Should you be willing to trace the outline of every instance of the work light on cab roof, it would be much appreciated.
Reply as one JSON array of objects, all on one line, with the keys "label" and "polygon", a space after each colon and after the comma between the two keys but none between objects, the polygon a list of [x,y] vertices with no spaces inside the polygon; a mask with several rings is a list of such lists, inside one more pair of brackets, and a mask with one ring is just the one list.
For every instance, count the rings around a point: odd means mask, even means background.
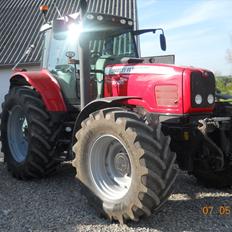
[{"label": "work light on cab roof", "polygon": [[49,9],[50,8],[46,5],[42,5],[41,7],[40,5],[40,10],[43,14],[44,21],[47,22],[47,13]]}]

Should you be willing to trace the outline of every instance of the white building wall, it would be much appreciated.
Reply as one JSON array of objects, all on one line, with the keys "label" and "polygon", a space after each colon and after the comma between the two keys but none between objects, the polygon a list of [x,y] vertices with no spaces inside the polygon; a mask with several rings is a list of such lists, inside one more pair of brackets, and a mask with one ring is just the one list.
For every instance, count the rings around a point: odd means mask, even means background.
[{"label": "white building wall", "polygon": [[[4,97],[7,93],[9,89],[9,82],[10,84],[9,80],[12,74],[12,72],[11,68],[5,68],[7,69],[0,68],[0,105],[1,105],[4,99]],[[40,66],[24,66],[28,71],[37,70],[41,69],[40,68]],[[0,113],[2,110],[0,106],[0,108]]]},{"label": "white building wall", "polygon": [[[11,75],[11,70],[7,69],[0,69],[0,104],[2,104],[4,97],[6,94],[9,88],[9,79]],[[1,108],[0,110],[1,112]]]}]

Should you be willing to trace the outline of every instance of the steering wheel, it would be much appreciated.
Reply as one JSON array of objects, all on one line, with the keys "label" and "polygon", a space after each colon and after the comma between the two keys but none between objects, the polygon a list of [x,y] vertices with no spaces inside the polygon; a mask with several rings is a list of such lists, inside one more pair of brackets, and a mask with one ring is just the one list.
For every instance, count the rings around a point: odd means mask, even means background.
[{"label": "steering wheel", "polygon": [[93,50],[90,52],[91,58],[99,58],[101,55],[101,53]]}]

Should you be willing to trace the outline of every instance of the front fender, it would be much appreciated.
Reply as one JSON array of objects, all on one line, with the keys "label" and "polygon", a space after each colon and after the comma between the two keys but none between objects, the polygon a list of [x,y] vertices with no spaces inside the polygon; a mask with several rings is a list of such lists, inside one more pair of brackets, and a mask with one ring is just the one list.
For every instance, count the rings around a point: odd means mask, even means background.
[{"label": "front fender", "polygon": [[120,96],[118,97],[109,97],[97,99],[87,104],[82,110],[79,114],[75,123],[74,132],[74,133],[79,130],[81,126],[81,122],[86,119],[89,115],[95,111],[106,108],[113,107],[118,107],[123,105],[122,102],[128,100],[137,99],[141,99],[140,97],[132,96]]},{"label": "front fender", "polygon": [[40,70],[42,71],[24,72],[20,72],[16,73],[11,77],[10,82],[10,87],[12,87],[20,85],[27,83],[31,86],[40,94],[42,98],[46,108],[48,111],[57,112],[63,112],[67,111],[67,108],[64,100],[62,95],[60,87],[57,81],[49,72],[45,70]]}]

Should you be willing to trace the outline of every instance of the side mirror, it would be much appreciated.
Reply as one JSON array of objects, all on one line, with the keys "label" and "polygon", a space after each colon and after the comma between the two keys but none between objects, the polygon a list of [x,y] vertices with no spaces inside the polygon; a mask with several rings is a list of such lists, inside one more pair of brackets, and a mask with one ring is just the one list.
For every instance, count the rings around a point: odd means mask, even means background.
[{"label": "side mirror", "polygon": [[166,39],[164,34],[162,34],[164,33],[160,34],[160,45],[162,50],[165,51],[166,51]]},{"label": "side mirror", "polygon": [[87,1],[85,0],[80,0],[80,4],[79,2],[80,6],[80,9],[82,17],[86,14],[88,6]]},{"label": "side mirror", "polygon": [[67,23],[63,20],[59,19],[55,19],[53,22],[52,26],[52,30],[54,39],[58,40],[62,40],[66,39],[66,35],[67,36],[65,32],[69,31],[68,30]]}]

